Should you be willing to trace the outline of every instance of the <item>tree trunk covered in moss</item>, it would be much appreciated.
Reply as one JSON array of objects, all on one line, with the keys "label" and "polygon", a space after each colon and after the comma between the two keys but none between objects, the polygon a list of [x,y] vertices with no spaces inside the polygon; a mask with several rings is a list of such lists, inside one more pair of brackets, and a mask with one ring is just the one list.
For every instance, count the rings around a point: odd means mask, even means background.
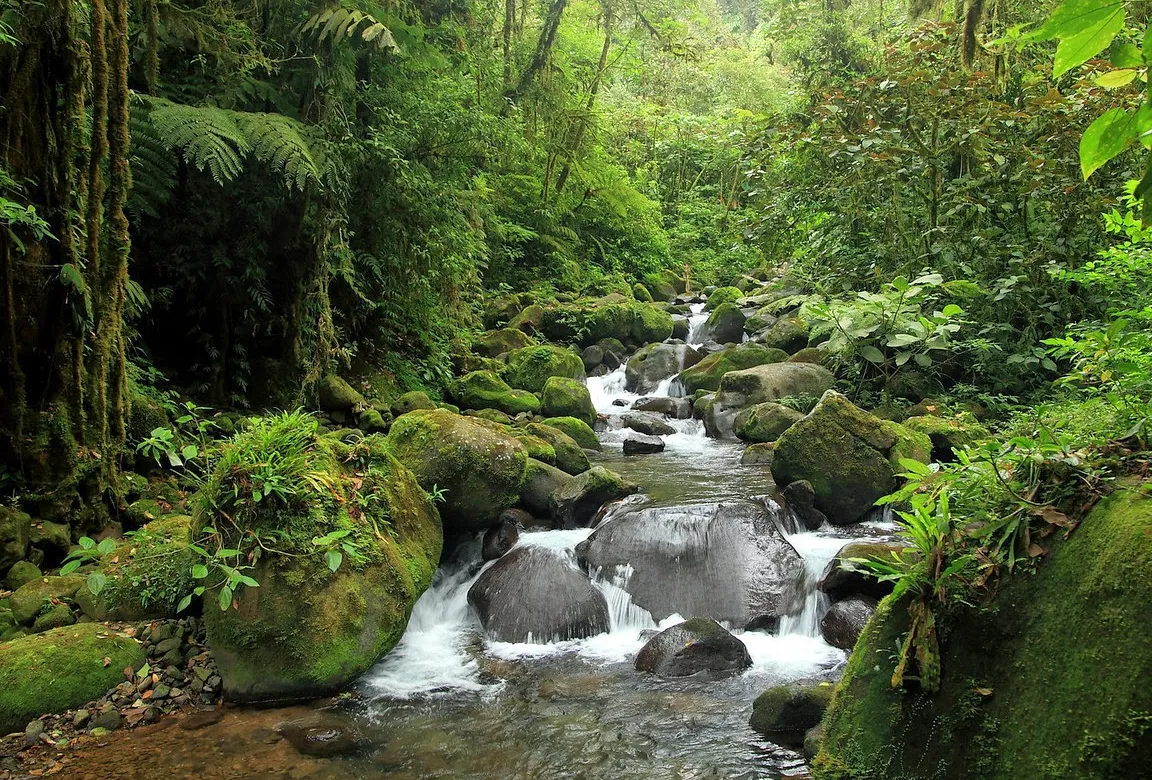
[{"label": "tree trunk covered in moss", "polygon": [[13,32],[20,43],[0,47],[0,93],[6,110],[0,116],[0,165],[19,188],[6,194],[35,209],[51,230],[51,237],[38,236],[32,229],[15,225],[0,237],[0,277],[4,286],[3,333],[0,346],[0,467],[22,484],[27,494],[70,519],[98,522],[106,489],[115,485],[120,451],[124,442],[127,387],[123,322],[130,241],[125,206],[130,186],[128,112],[128,0],[53,1],[19,10]]}]

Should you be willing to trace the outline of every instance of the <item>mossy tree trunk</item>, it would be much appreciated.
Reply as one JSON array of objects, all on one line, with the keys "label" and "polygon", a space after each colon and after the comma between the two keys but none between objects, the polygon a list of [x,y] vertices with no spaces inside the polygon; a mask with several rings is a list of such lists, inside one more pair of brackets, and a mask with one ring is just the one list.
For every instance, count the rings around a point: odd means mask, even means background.
[{"label": "mossy tree trunk", "polygon": [[128,0],[48,0],[42,5],[29,4],[17,12],[14,34],[19,43],[0,46],[0,89],[5,110],[0,116],[0,165],[18,187],[4,195],[32,208],[51,230],[49,238],[13,225],[0,236],[0,273],[4,298],[0,344],[0,465],[44,511],[92,525],[101,519],[106,492],[116,484],[119,457],[125,438],[127,379],[123,323],[130,242],[125,206],[131,183],[129,164]]}]

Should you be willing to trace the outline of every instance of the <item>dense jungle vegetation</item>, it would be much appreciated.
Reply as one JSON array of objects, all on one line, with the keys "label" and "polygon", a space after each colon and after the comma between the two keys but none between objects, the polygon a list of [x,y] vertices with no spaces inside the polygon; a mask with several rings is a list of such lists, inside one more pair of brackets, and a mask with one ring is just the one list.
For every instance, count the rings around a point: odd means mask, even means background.
[{"label": "dense jungle vegetation", "polygon": [[[628,352],[668,338],[663,318],[687,313],[685,294],[708,292],[707,309],[742,306],[766,325],[800,328],[776,345],[833,371],[838,391],[885,421],[940,416],[932,459],[900,459],[902,488],[881,500],[899,509],[916,555],[859,560],[909,604],[891,685],[940,690],[938,618],[956,605],[976,605],[1019,567],[1033,568],[1119,476],[1144,472],[1152,411],[1152,156],[1152,28],[1147,3],[1116,0],[50,0],[0,0],[0,505],[65,529],[57,553],[34,562],[69,575],[117,549],[110,538],[155,518],[138,507],[149,480],[175,492],[159,501],[213,522],[195,555],[147,579],[148,598],[181,613],[207,593],[226,612],[255,580],[260,554],[312,555],[331,569],[389,561],[400,574],[387,587],[401,614],[430,582],[444,539],[428,531],[434,499],[446,521],[481,511],[405,458],[440,435],[397,420],[413,408],[470,408],[460,377],[487,374],[498,425],[540,411],[548,377],[584,378],[580,350],[619,335]],[[579,348],[543,374],[503,357],[539,340]],[[330,424],[389,434],[389,442],[315,444]],[[697,403],[734,364],[686,389]],[[517,473],[496,508],[515,504],[524,474]],[[290,515],[270,538],[260,536],[271,514]],[[251,639],[238,619],[217,635]],[[789,398],[801,418],[817,398]],[[386,652],[399,634],[371,639]],[[562,437],[592,435],[583,421]]]}]

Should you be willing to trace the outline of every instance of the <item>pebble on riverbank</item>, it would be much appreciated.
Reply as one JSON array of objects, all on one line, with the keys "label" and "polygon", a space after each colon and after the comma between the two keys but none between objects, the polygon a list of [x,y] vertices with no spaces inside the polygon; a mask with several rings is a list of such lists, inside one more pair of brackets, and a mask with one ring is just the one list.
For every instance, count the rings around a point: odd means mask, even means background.
[{"label": "pebble on riverbank", "polygon": [[68,751],[100,740],[116,729],[131,728],[156,722],[168,714],[194,712],[198,709],[219,707],[221,700],[221,679],[207,646],[201,621],[191,617],[178,620],[160,620],[137,624],[109,624],[123,634],[136,637],[144,646],[147,662],[140,669],[124,669],[125,680],[99,698],[73,710],[46,714],[29,723],[24,730],[0,738],[0,780],[29,776],[66,775],[64,768]]}]

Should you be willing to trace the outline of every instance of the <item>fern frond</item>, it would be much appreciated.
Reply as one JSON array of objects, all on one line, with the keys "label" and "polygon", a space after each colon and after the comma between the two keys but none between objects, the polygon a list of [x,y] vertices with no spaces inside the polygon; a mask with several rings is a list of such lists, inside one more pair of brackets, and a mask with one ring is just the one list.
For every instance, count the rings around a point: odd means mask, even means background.
[{"label": "fern frond", "polygon": [[391,31],[384,22],[374,15],[357,9],[338,7],[323,11],[311,17],[301,28],[302,33],[314,33],[318,42],[331,41],[338,42],[358,35],[362,40],[383,51],[399,52],[400,48]]}]

